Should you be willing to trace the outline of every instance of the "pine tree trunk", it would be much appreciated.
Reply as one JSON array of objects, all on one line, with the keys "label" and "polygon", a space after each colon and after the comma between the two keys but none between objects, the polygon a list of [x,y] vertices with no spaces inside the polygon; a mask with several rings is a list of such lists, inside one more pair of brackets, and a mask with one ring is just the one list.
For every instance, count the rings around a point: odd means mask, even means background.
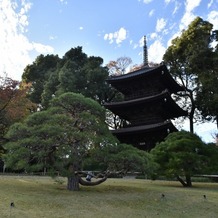
[{"label": "pine tree trunk", "polygon": [[68,190],[73,191],[79,191],[79,177],[76,175],[72,175],[74,176],[68,177],[67,188]]},{"label": "pine tree trunk", "polygon": [[192,187],[191,177],[188,175],[185,176],[185,182],[180,176],[176,175],[177,180],[185,187]]},{"label": "pine tree trunk", "polygon": [[186,186],[188,187],[192,187],[191,175],[190,177],[190,175],[186,175]]},{"label": "pine tree trunk", "polygon": [[186,183],[185,182],[180,176],[176,175],[177,180],[185,187],[186,187]]},{"label": "pine tree trunk", "polygon": [[189,115],[190,125],[190,132],[193,133],[194,133],[194,110],[193,107]]}]

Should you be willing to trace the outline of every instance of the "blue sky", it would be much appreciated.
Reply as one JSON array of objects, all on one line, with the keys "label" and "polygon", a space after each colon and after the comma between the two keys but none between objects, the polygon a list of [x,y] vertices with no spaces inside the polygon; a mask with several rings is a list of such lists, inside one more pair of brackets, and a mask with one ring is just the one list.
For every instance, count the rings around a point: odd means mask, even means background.
[{"label": "blue sky", "polygon": [[[0,73],[2,76],[4,71],[13,79],[21,80],[21,76],[26,65],[32,63],[39,54],[58,54],[61,58],[71,47],[82,46],[85,53],[89,55],[99,56],[104,59],[104,64],[123,56],[129,57],[133,60],[133,64],[138,64],[142,63],[142,56],[143,36],[147,35],[148,57],[149,60],[157,63],[161,62],[163,54],[170,44],[171,40],[180,34],[181,30],[185,29],[196,16],[200,16],[214,25],[214,29],[218,29],[218,0],[0,0]],[[201,126],[199,126],[202,132],[207,130]],[[214,126],[212,126],[210,131],[214,131]]]}]

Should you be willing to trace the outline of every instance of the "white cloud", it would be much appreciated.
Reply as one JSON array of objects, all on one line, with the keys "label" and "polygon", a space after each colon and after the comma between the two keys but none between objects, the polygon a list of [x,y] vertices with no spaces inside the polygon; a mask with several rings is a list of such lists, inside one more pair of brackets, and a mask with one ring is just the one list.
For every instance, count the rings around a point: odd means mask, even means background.
[{"label": "white cloud", "polygon": [[176,14],[181,5],[181,2],[176,1],[175,3],[175,7],[173,13],[172,12],[173,15]]},{"label": "white cloud", "polygon": [[150,36],[151,39],[153,40],[158,37],[157,33],[151,33]]},{"label": "white cloud", "polygon": [[113,33],[106,33],[104,36],[104,40],[109,40],[109,43],[112,44],[114,40],[114,38]]},{"label": "white cloud", "polygon": [[154,43],[149,46],[148,51],[148,56],[149,62],[159,63],[163,61],[162,60],[164,54],[166,50],[166,49],[163,45],[160,40],[156,40]]},{"label": "white cloud", "polygon": [[115,33],[114,38],[116,38],[116,43],[119,44],[124,40],[126,39],[126,36],[127,32],[124,28],[120,28],[120,30],[119,31]]},{"label": "white cloud", "polygon": [[215,140],[215,137],[214,139],[216,132],[217,134],[216,125],[215,123],[201,123],[199,124],[195,124],[195,127],[194,128],[197,134],[201,137],[204,142],[208,143],[213,142],[214,144]]},{"label": "white cloud", "polygon": [[139,40],[139,46],[142,47],[144,46],[144,36],[140,38],[142,39]]},{"label": "white cloud", "polygon": [[155,11],[153,8],[149,13],[149,17],[153,16],[153,15]]},{"label": "white cloud", "polygon": [[195,8],[199,6],[201,2],[201,0],[193,0],[195,1],[191,0],[186,0],[185,7],[186,7],[186,11],[188,12],[192,12]]},{"label": "white cloud", "polygon": [[159,32],[163,30],[166,25],[166,19],[165,21],[162,17],[161,19],[158,19],[157,22],[156,27],[156,31]]},{"label": "white cloud", "polygon": [[196,16],[194,14],[190,13],[185,13],[183,17],[182,18],[180,25],[179,24],[180,30],[186,29],[189,24],[194,20]]},{"label": "white cloud", "polygon": [[143,1],[143,3],[148,4],[154,0],[138,0],[139,2]]},{"label": "white cloud", "polygon": [[175,5],[174,9],[172,13],[173,15],[176,14],[176,13],[181,5],[181,1],[175,0],[165,0],[165,4],[167,5],[171,3],[175,3]]},{"label": "white cloud", "polygon": [[59,1],[63,4],[67,4],[68,2],[65,0],[61,0]]},{"label": "white cloud", "polygon": [[194,0],[196,1],[190,0],[186,0],[185,5],[185,12],[181,20],[180,29],[180,30],[184,29],[194,20],[196,16],[193,12],[195,8],[199,6],[201,2],[201,0]]},{"label": "white cloud", "polygon": [[119,30],[113,33],[106,33],[104,36],[104,40],[109,40],[110,45],[111,44],[115,41],[118,45],[122,43],[127,37],[127,32],[125,28],[121,27]]},{"label": "white cloud", "polygon": [[49,36],[49,40],[53,40],[57,39],[57,36],[51,36],[53,35]]},{"label": "white cloud", "polygon": [[[171,40],[176,38],[177,37],[181,35],[181,30],[183,30],[187,28],[188,26],[196,17],[193,12],[195,8],[199,6],[201,2],[201,0],[194,1],[190,0],[186,0],[186,4],[185,2],[186,7],[185,12],[181,20],[181,23],[179,24],[179,28],[178,32],[174,33],[170,39],[168,41],[167,46],[170,46],[171,44]],[[208,21],[214,25],[214,29],[218,29],[218,11],[212,11],[208,14],[207,19]],[[172,27],[174,28],[175,27],[175,23]]]},{"label": "white cloud", "polygon": [[165,0],[165,4],[170,4],[168,3],[175,1],[173,0]]},{"label": "white cloud", "polygon": [[213,2],[213,0],[211,0],[208,4],[208,8],[210,8],[212,6]]},{"label": "white cloud", "polygon": [[33,51],[40,53],[49,53],[53,52],[53,48],[51,46],[43,45],[39,43],[31,42],[29,40],[24,34],[28,31],[28,18],[27,14],[31,7],[31,4],[26,0],[22,0],[20,4],[10,0],[0,0],[0,11],[1,9],[0,18],[0,58],[1,62],[0,67],[0,75],[6,72],[8,76],[14,79],[19,80],[21,79],[21,76],[25,67],[32,62],[30,55],[30,52]]},{"label": "white cloud", "polygon": [[169,28],[169,32],[170,30],[172,33],[171,37],[168,39],[167,46],[168,47],[172,44],[171,41],[177,37],[181,35],[181,31],[178,31],[173,33],[174,28],[175,30],[176,28],[177,25],[179,25],[175,22],[176,23],[171,24]]},{"label": "white cloud", "polygon": [[207,20],[211,23],[213,24],[213,29],[216,29],[217,31],[218,27],[218,11],[211,11],[208,15],[208,16]]},{"label": "white cloud", "polygon": [[154,0],[143,0],[144,3],[147,4],[153,1]]},{"label": "white cloud", "polygon": [[138,44],[134,44],[133,46],[133,50],[134,49],[138,48]]},{"label": "white cloud", "polygon": [[[160,63],[162,60],[162,58],[166,50],[166,49],[161,42],[161,37],[158,36],[157,33],[152,33],[151,35],[147,36],[146,35],[147,46],[148,44],[148,40],[152,40],[156,39],[148,48],[148,56],[149,62],[151,61],[156,63]],[[141,37],[138,44],[139,44],[139,47],[143,47],[144,45],[144,37],[145,36]],[[142,53],[141,51],[139,55],[142,55]]]},{"label": "white cloud", "polygon": [[40,44],[42,43],[36,43],[35,42],[31,43],[32,47],[31,45],[31,50],[35,50],[37,52],[41,54],[44,53],[52,53],[54,49],[53,48],[53,47],[46,45]]}]

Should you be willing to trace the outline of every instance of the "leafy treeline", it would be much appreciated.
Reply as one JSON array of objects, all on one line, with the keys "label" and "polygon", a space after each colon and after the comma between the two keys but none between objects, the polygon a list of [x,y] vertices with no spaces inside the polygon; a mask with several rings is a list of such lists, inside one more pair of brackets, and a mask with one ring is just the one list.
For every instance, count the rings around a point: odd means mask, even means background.
[{"label": "leafy treeline", "polygon": [[[114,138],[105,122],[107,112],[100,104],[112,97],[122,98],[106,83],[110,70],[122,74],[130,62],[129,58],[122,58],[115,62],[111,62],[107,67],[103,67],[103,59],[99,57],[88,56],[82,51],[82,47],[72,48],[61,58],[56,55],[39,55],[32,64],[27,66],[24,71],[21,84],[8,78],[1,78],[0,85],[0,140],[1,146],[0,153],[5,150],[3,157],[7,167],[18,172],[47,172],[68,177],[68,190],[79,190],[79,184],[92,186],[105,181],[111,172],[125,173],[129,171],[138,171],[147,175],[157,176],[162,175],[176,178],[185,186],[192,186],[191,177],[197,174],[206,173],[217,173],[217,148],[215,144],[207,145],[198,137],[193,134],[194,130],[193,125],[195,119],[218,120],[218,46],[212,44],[218,42],[218,31],[212,31],[212,24],[197,17],[181,35],[172,41],[172,45],[168,48],[164,56],[164,60],[173,76],[185,88],[185,92],[181,92],[177,98],[183,108],[189,110],[190,128],[191,133],[181,131],[169,135],[166,140],[159,144],[149,153],[137,149],[130,145],[121,144]],[[82,178],[84,174],[96,178],[94,182],[86,181]],[[86,171],[95,169],[102,170],[101,174],[95,175]],[[116,126],[116,118],[110,119],[112,126]]]},{"label": "leafy treeline", "polygon": [[[26,87],[25,92],[28,98],[37,105],[37,110],[20,122],[12,124],[5,137],[7,141],[4,145],[6,152],[3,156],[5,162],[8,170],[18,172],[44,172],[53,175],[60,175],[68,178],[67,186],[68,190],[79,190],[79,184],[88,186],[97,185],[105,181],[112,172],[125,173],[132,170],[145,173],[155,168],[155,166],[150,155],[143,151],[137,149],[130,145],[121,145],[118,141],[111,133],[105,122],[106,110],[99,104],[106,100],[113,91],[106,82],[109,72],[107,67],[102,67],[103,59],[99,57],[89,57],[83,52],[81,47],[71,48],[62,58],[54,55],[38,56],[34,62],[26,67],[22,76],[22,80],[20,88]],[[89,175],[86,170],[97,169],[101,170],[101,174],[97,175]],[[85,175],[95,177],[95,181],[86,181],[81,177]]]},{"label": "leafy treeline", "polygon": [[[26,118],[23,123],[16,123],[12,125],[6,136],[9,141],[4,145],[8,152],[4,155],[4,159],[8,168],[21,172],[41,172],[43,171],[52,175],[59,175],[68,178],[67,186],[68,190],[79,190],[79,184],[91,186],[100,184],[105,181],[110,173],[119,171],[123,173],[130,171],[139,171],[145,173],[154,169],[155,164],[151,165],[152,161],[150,156],[147,152],[139,150],[130,145],[125,144],[121,145],[111,133],[105,123],[105,112],[103,107],[98,103],[90,98],[87,98],[80,94],[69,92],[53,98],[51,102],[50,107],[46,110],[34,113]],[[86,164],[86,170],[93,170],[92,166],[94,165],[103,172],[99,175],[89,175],[98,179],[94,181],[86,181],[81,177],[85,175],[84,167]],[[150,167],[148,168],[148,161]]]},{"label": "leafy treeline", "polygon": [[29,92],[29,97],[31,101],[40,105],[44,108],[44,109],[48,107],[49,101],[55,96],[68,92],[80,93],[97,101],[100,103],[106,99],[109,92],[109,88],[106,82],[106,78],[108,77],[108,70],[106,67],[102,66],[103,62],[103,58],[91,56],[89,57],[82,51],[82,47],[71,48],[61,59],[56,55],[48,55],[46,56],[42,55],[38,56],[34,62],[26,67],[22,76],[22,83],[31,83],[31,88]]}]

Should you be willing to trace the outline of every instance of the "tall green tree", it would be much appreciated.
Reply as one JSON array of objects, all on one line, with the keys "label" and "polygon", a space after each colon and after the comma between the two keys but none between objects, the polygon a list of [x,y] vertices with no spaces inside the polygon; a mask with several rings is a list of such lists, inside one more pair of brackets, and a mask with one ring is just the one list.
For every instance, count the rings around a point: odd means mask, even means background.
[{"label": "tall green tree", "polygon": [[210,156],[206,155],[210,153],[208,148],[197,135],[185,131],[175,132],[168,135],[165,140],[156,146],[151,152],[154,156],[155,161],[159,164],[159,174],[164,175],[171,178],[176,178],[183,186],[188,187],[192,187],[192,181],[191,179],[194,175],[203,173],[208,172],[209,169],[214,163],[211,164],[210,160]]},{"label": "tall green tree", "polygon": [[5,145],[7,152],[5,159],[7,166],[17,170],[24,170],[28,172],[41,171],[46,168],[49,171],[58,171],[60,175],[68,178],[68,190],[79,190],[79,176],[75,173],[81,170],[83,158],[87,155],[88,150],[92,149],[104,140],[108,140],[106,136],[109,132],[104,122],[104,111],[102,107],[93,100],[85,98],[79,94],[65,93],[58,98],[54,98],[52,103],[53,107],[48,110],[40,112],[37,112],[30,116],[22,123],[18,123],[13,125],[8,132],[7,137],[10,142]]},{"label": "tall green tree", "polygon": [[[81,65],[75,62],[75,60],[70,59],[66,59],[64,64],[59,71],[58,76],[59,74],[59,83],[56,94],[60,94],[71,91],[71,92],[80,93],[87,97],[89,97],[99,102],[100,103],[105,100],[106,96],[106,92],[108,91],[109,87],[105,81],[108,76],[108,72],[107,68],[102,66],[103,64],[103,59],[99,57],[89,56],[91,57],[87,57]],[[79,52],[83,55],[81,48],[79,46]]]},{"label": "tall green tree", "polygon": [[103,58],[91,56],[89,57],[82,51],[82,47],[78,46],[78,47],[73,48],[66,52],[62,59],[57,56],[51,55],[45,56],[41,55],[37,57],[35,61],[32,65],[28,65],[25,69],[22,77],[24,82],[28,82],[32,84],[31,92],[29,94],[32,101],[39,104],[43,106],[44,109],[48,107],[49,101],[55,96],[57,96],[67,92],[71,92],[80,93],[87,97],[89,97],[101,103],[107,98],[107,93],[109,89],[108,85],[105,81],[108,76],[108,68],[103,66]]},{"label": "tall green tree", "polygon": [[[125,151],[119,149],[119,145],[117,140],[112,135],[105,123],[105,111],[97,102],[80,94],[70,93],[65,93],[53,99],[51,103],[51,107],[47,110],[35,113],[31,115],[22,123],[17,123],[12,126],[7,135],[9,142],[4,145],[7,152],[4,157],[7,167],[16,170],[24,170],[28,172],[42,171],[43,169],[50,173],[58,171],[61,176],[67,177],[68,181],[67,186],[67,190],[79,190],[79,184],[84,185],[97,185],[107,180],[108,172],[104,172],[101,178],[92,182],[86,181],[81,177],[84,173],[83,166],[88,158],[97,161],[105,166],[105,171],[110,170],[120,170],[125,173],[127,170],[139,168],[144,169],[148,159],[148,155],[144,151],[139,151],[130,145],[124,145]],[[110,147],[110,153],[106,152]],[[114,160],[116,156],[116,161]]]},{"label": "tall green tree", "polygon": [[26,83],[31,85],[31,88],[28,93],[30,99],[33,103],[40,104],[42,103],[42,94],[46,83],[56,69],[57,65],[58,64],[60,60],[58,56],[56,55],[49,55],[43,56],[45,55],[39,55],[33,63],[29,65],[27,65],[22,76],[22,83]]},{"label": "tall green tree", "polygon": [[207,61],[208,61],[207,64],[200,64],[201,68],[205,70],[201,73],[199,79],[201,83],[202,84],[197,96],[197,104],[198,108],[202,113],[203,117],[207,120],[211,120],[216,122],[218,129],[218,30],[212,32],[211,39],[216,45],[213,49],[213,53],[203,54],[208,57],[209,57]]},{"label": "tall green tree", "polygon": [[[215,65],[211,65],[212,60],[213,62],[214,52],[211,44],[213,41],[213,33],[212,31],[213,25],[199,17],[198,17],[188,26],[187,30],[184,30],[180,36],[172,40],[172,45],[168,47],[167,51],[164,55],[163,59],[169,68],[170,72],[174,77],[185,89],[185,93],[181,93],[177,96],[177,100],[180,101],[181,106],[189,112],[190,130],[193,134],[194,130],[194,123],[195,119],[200,119],[197,112],[203,108],[198,107],[198,106],[196,97],[201,89],[203,84],[201,80],[199,79],[202,74],[208,73],[208,69],[210,69]],[[180,99],[184,99],[183,101]]]}]

